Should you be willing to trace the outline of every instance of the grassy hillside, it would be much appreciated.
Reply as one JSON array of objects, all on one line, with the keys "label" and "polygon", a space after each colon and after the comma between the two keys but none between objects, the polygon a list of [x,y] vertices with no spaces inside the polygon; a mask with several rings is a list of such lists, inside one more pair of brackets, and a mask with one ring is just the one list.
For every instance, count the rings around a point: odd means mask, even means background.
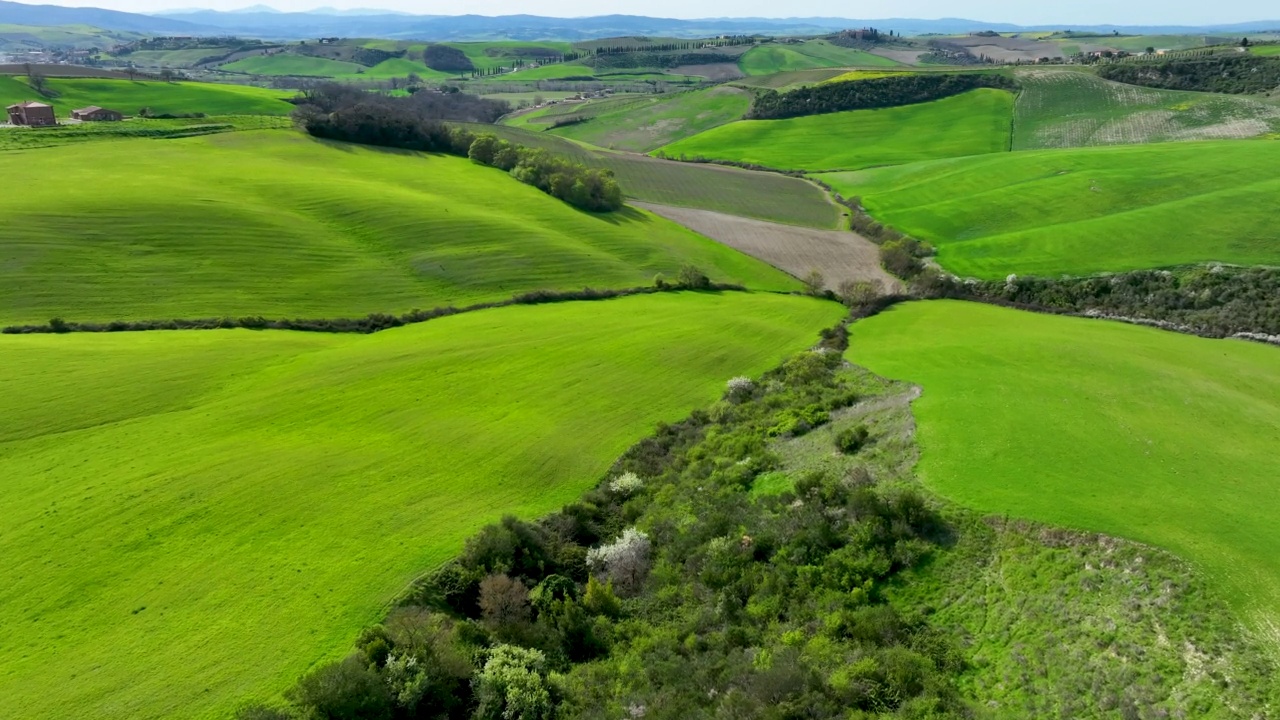
[{"label": "grassy hillside", "polygon": [[258,75],[328,77],[335,77],[355,74],[363,68],[360,64],[324,58],[283,53],[269,56],[260,55],[245,58],[220,66],[224,70]]},{"label": "grassy hillside", "polygon": [[767,75],[775,73],[816,68],[854,66],[881,67],[899,66],[895,61],[863,51],[834,45],[824,40],[811,40],[801,44],[791,45],[767,44],[752,49],[741,56],[739,66],[746,75]]},{"label": "grassy hillside", "polygon": [[944,495],[979,510],[1118,535],[1167,548],[1207,570],[1235,605],[1266,622],[1280,621],[1280,532],[1274,522],[1280,503],[1274,480],[1280,473],[1280,461],[1274,451],[1280,435],[1280,349],[1246,342],[1210,340],[1117,323],[1042,315],[960,302],[930,302],[904,305],[851,327],[852,360],[880,374],[921,384],[924,394],[914,404],[922,453],[920,471],[924,482]]},{"label": "grassy hillside", "polygon": [[1274,45],[1268,45],[1251,47],[1250,52],[1256,55],[1267,56],[1276,56],[1280,55],[1280,44],[1276,44]]},{"label": "grassy hillside", "polygon": [[744,162],[782,169],[819,170],[846,169],[911,162],[919,160],[1000,152],[1008,149],[1013,96],[1006,91],[982,89],[932,102],[891,108],[835,113],[782,120],[737,121],[661,148],[667,157],[687,156]]},{"label": "grassy hillside", "polygon": [[515,59],[522,58],[527,62],[533,62],[538,56],[530,51],[537,50],[544,50],[562,54],[574,51],[572,43],[563,42],[543,41],[532,42],[525,41],[490,41],[486,42],[449,42],[443,44],[462,50],[477,68],[510,67]]},{"label": "grassy hillside", "polygon": [[114,45],[127,43],[145,36],[145,34],[125,31],[111,31],[87,25],[36,26],[0,23],[0,49],[15,50],[41,49],[47,47],[86,49],[97,47],[110,47]]},{"label": "grassy hillside", "polygon": [[472,125],[477,132],[490,131],[512,142],[532,147],[540,147],[594,167],[604,168],[613,172],[627,197],[655,203],[708,210],[793,225],[829,229],[836,226],[840,211],[814,183],[774,173],[746,171],[722,166],[665,161],[634,154],[593,149],[547,132],[535,132],[516,127]]},{"label": "grassy hillside", "polygon": [[1010,274],[1086,274],[1216,261],[1238,264],[1280,265],[1280,226],[1272,207],[1280,182],[1270,170],[1280,161],[1280,141],[1252,140],[1019,152],[822,176],[846,196],[859,196],[876,219],[934,243],[939,249],[938,260],[945,268],[962,275],[996,279]]},{"label": "grassy hillside", "polygon": [[[750,105],[750,95],[744,90],[726,86],[719,86],[704,90],[606,100],[593,108],[593,104],[551,106],[559,112],[542,119],[546,124],[563,117],[588,117],[588,121],[553,129],[555,134],[601,147],[643,152],[739,119],[746,113]],[[535,119],[528,122],[531,127],[541,124]]]},{"label": "grassy hillside", "polygon": [[437,157],[317,141],[290,131],[263,131],[164,141],[124,141],[0,154],[0,169],[22,168],[29,191],[0,195],[0,221],[10,228],[0,240],[0,323],[44,321],[54,316],[85,320],[242,315],[321,317],[354,316],[505,298],[530,289],[647,285],[657,271],[673,276],[684,263],[696,264],[714,278],[769,289],[793,288],[795,281],[758,262],[637,209],[602,215],[581,212],[495,170],[455,157]]},{"label": "grassy hillside", "polygon": [[413,577],[458,552],[464,537],[506,513],[532,517],[559,507],[598,480],[617,455],[660,420],[674,420],[720,396],[727,377],[760,372],[808,344],[842,313],[836,303],[764,294],[680,294],[483,311],[368,336],[235,331],[154,332],[99,335],[0,337],[0,455],[4,507],[0,529],[0,715],[28,720],[76,717],[221,718],[243,697],[273,695],[318,659],[340,655]]},{"label": "grassy hillside", "polygon": [[205,113],[211,115],[241,115],[256,114],[287,115],[294,107],[283,100],[297,95],[292,91],[280,91],[254,87],[190,82],[173,83],[104,79],[49,78],[46,82],[54,97],[41,97],[28,86],[24,78],[0,75],[0,106],[28,100],[38,100],[52,105],[63,120],[71,110],[91,105],[98,105],[134,115],[141,107],[150,107],[154,113]]},{"label": "grassy hillside", "polygon": [[1182,140],[1246,138],[1280,130],[1280,105],[1246,97],[1160,90],[1112,82],[1081,72],[1034,70],[1018,74],[1022,89],[1015,106],[1014,149],[1030,149],[1176,141]]}]

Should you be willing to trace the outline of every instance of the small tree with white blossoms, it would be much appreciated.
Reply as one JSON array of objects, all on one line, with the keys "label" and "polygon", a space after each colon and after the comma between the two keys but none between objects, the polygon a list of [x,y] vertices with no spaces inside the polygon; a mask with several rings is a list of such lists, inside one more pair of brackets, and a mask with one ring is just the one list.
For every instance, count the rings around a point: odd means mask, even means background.
[{"label": "small tree with white blossoms", "polygon": [[747,377],[739,376],[730,379],[726,384],[726,398],[732,402],[740,402],[750,397],[755,387],[754,381]]},{"label": "small tree with white blossoms", "polygon": [[630,496],[644,487],[644,481],[637,475],[633,472],[628,471],[616,477],[609,482],[608,487],[611,492],[621,496]]},{"label": "small tree with white blossoms", "polygon": [[589,550],[587,556],[587,566],[594,575],[607,577],[621,591],[631,592],[637,589],[649,570],[651,554],[651,544],[647,534],[634,528],[627,528],[618,539],[611,543]]}]

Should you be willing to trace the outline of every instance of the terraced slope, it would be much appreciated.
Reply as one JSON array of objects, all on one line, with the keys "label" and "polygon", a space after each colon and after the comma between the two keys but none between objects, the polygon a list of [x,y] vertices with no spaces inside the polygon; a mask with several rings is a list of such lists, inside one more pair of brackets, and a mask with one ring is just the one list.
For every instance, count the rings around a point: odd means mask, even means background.
[{"label": "terraced slope", "polygon": [[1077,275],[1218,261],[1246,265],[1280,265],[1280,221],[1273,209],[1280,183],[1273,170],[1280,161],[1280,141],[1251,140],[1033,151],[948,160],[822,176],[847,197],[858,196],[876,219],[936,244],[941,266],[961,275],[998,279],[1010,274]]},{"label": "terraced slope", "polygon": [[1108,81],[1088,73],[1050,70],[1030,70],[1018,74],[1022,89],[1015,106],[1014,149],[1032,149],[1252,137],[1280,130],[1280,104],[1239,96],[1158,90]]},{"label": "terraced slope", "polygon": [[920,384],[924,393],[914,404],[922,453],[919,469],[924,482],[943,495],[984,512],[1113,534],[1169,549],[1203,569],[1254,625],[1280,641],[1280,531],[1273,520],[1280,511],[1280,459],[1275,452],[1280,433],[1280,348],[1237,341],[1211,340],[1118,323],[1043,315],[968,303],[937,301],[904,305],[851,326],[851,359],[879,374]]},{"label": "terraced slope", "polygon": [[249,115],[254,114],[287,115],[294,107],[284,99],[294,97],[297,92],[271,90],[257,87],[188,82],[172,83],[107,79],[69,78],[49,78],[46,82],[55,95],[51,98],[38,96],[21,77],[0,76],[0,106],[30,100],[37,100],[53,105],[59,117],[65,119],[72,110],[92,105],[115,109],[127,114],[134,114],[144,107],[148,107],[156,114],[204,113],[210,115]]},{"label": "terraced slope", "polygon": [[462,159],[320,142],[291,131],[262,131],[163,141],[123,141],[0,154],[0,169],[9,174],[20,168],[29,184],[27,192],[0,194],[0,223],[11,229],[0,237],[0,323],[43,322],[58,315],[70,320],[95,320],[238,316],[347,317],[505,298],[529,290],[648,285],[657,271],[673,275],[686,262],[701,267],[714,278],[768,290],[796,287],[786,275],[647,213],[631,209],[604,215],[581,212],[495,170]]},{"label": "terraced slope", "polygon": [[456,553],[469,533],[507,513],[531,518],[557,508],[597,482],[617,455],[661,420],[673,421],[719,397],[727,377],[756,374],[809,344],[843,313],[837,303],[774,295],[683,293],[475,312],[368,336],[238,331],[202,331],[0,337],[0,524],[0,716],[28,720],[79,718],[226,718],[241,699],[278,693],[316,661],[340,655],[411,579]]},{"label": "terraced slope", "polygon": [[815,171],[862,168],[932,159],[1008,151],[1013,95],[1001,90],[981,89],[932,102],[882,109],[852,111],[779,120],[748,120],[731,123],[660,148],[660,152],[667,157],[705,158],[750,163],[778,169]]}]

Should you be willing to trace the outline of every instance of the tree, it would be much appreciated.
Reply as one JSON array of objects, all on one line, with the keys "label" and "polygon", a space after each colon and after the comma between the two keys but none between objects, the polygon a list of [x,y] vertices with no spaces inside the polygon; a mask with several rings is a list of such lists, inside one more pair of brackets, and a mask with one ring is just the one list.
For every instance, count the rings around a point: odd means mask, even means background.
[{"label": "tree", "polygon": [[648,573],[650,565],[651,544],[647,534],[634,528],[628,528],[614,542],[589,550],[587,556],[587,565],[593,574],[605,576],[624,591],[635,591]]},{"label": "tree", "polygon": [[1248,38],[1244,37],[1241,42],[1241,47],[1248,47],[1250,46],[1250,42]]},{"label": "tree", "polygon": [[162,68],[160,72],[160,76],[163,82],[171,82],[175,79],[176,75],[172,69],[166,68]]},{"label": "tree", "polygon": [[1145,53],[1149,55],[1153,55],[1156,53],[1156,49],[1152,46],[1149,46],[1145,49]]},{"label": "tree", "polygon": [[26,68],[28,84],[34,91],[43,96],[49,96],[49,89],[45,75],[37,69],[33,69],[28,63],[25,67]]},{"label": "tree", "polygon": [[677,276],[677,286],[687,289],[706,289],[710,287],[710,280],[700,269],[692,265],[683,265]]},{"label": "tree", "polygon": [[823,294],[825,287],[825,279],[820,271],[813,269],[802,280],[806,293],[815,297]]},{"label": "tree", "polygon": [[359,655],[352,655],[339,662],[333,662],[320,666],[302,678],[292,692],[293,699],[313,717],[319,720],[390,720],[392,716],[392,698],[388,687],[373,669],[369,668]]},{"label": "tree", "polygon": [[869,304],[877,298],[879,294],[878,284],[867,281],[844,280],[840,284],[837,291],[837,295],[843,303],[851,307],[861,307]]},{"label": "tree", "polygon": [[504,574],[496,574],[485,578],[480,585],[480,598],[479,602],[484,619],[497,628],[503,628],[523,625],[529,622],[531,614],[529,591],[520,580],[515,580]]},{"label": "tree", "polygon": [[493,649],[476,679],[476,689],[478,704],[475,715],[476,720],[549,720],[553,713],[552,699],[545,676],[546,666],[545,656],[539,651],[511,645],[499,645]]}]

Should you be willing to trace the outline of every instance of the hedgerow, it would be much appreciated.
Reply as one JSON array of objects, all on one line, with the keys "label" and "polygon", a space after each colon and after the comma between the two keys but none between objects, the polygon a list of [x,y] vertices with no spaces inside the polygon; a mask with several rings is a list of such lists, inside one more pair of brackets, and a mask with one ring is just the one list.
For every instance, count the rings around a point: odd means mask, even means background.
[{"label": "hedgerow", "polygon": [[900,106],[936,100],[981,88],[1013,90],[1018,86],[1012,79],[997,73],[902,73],[887,77],[815,85],[781,93],[773,89],[757,94],[747,115],[747,119],[778,119],[865,109]]}]

